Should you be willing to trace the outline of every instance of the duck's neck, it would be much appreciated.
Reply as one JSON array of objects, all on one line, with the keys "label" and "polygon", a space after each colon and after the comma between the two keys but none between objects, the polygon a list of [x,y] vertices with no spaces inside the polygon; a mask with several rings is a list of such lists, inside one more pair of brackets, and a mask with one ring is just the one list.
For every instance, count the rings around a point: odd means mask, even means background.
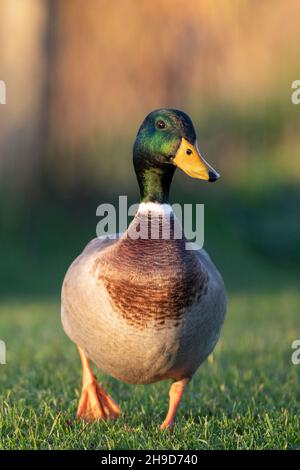
[{"label": "duck's neck", "polygon": [[158,167],[142,168],[136,171],[138,183],[140,188],[140,202],[144,203],[151,202],[163,204],[169,204],[169,193],[170,187],[175,169],[175,167],[170,165],[166,167]]}]

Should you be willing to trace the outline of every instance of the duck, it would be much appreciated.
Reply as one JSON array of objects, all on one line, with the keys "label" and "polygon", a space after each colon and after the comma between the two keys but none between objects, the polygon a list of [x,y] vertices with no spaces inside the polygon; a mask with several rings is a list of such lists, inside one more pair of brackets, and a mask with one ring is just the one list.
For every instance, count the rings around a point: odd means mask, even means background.
[{"label": "duck", "polygon": [[[213,351],[218,341],[225,317],[227,300],[224,283],[221,275],[203,248],[187,249],[187,242],[180,223],[169,201],[169,190],[177,167],[190,176],[207,182],[216,182],[220,175],[202,157],[198,148],[195,129],[191,119],[185,112],[175,109],[157,109],[148,114],[140,126],[133,147],[133,164],[140,192],[140,201],[135,216],[124,233],[98,237],[92,240],[70,266],[63,281],[61,300],[61,321],[66,334],[77,346],[82,365],[82,389],[77,411],[77,417],[87,421],[115,419],[122,414],[121,409],[111,396],[96,379],[91,368],[91,361],[104,373],[127,384],[149,384],[164,380],[171,380],[167,415],[159,428],[172,430],[176,414],[186,387],[200,366]],[[144,230],[150,226],[157,236],[145,235]],[[168,236],[165,236],[165,227],[169,227]]]}]

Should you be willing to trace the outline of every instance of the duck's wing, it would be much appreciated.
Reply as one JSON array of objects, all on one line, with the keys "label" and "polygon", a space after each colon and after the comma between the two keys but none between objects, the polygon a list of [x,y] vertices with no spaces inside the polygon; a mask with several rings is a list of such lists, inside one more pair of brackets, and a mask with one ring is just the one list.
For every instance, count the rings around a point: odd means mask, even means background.
[{"label": "duck's wing", "polygon": [[[98,237],[90,241],[79,256],[75,259],[68,269],[63,282],[61,297],[62,298],[61,313],[62,322],[66,333],[75,343],[81,344],[76,339],[76,330],[73,325],[74,321],[74,315],[80,319],[79,324],[81,321],[81,312],[86,310],[80,294],[83,290],[78,287],[83,286],[89,286],[95,274],[91,268],[94,264],[95,260],[108,248],[115,244],[122,234],[112,234],[104,236]],[[80,323],[78,326],[78,331],[80,328]]]},{"label": "duck's wing", "polygon": [[81,254],[81,257],[85,255],[90,254],[94,251],[101,251],[105,248],[114,244],[122,235],[122,233],[113,233],[115,234],[111,234],[98,237],[91,240],[86,246]]},{"label": "duck's wing", "polygon": [[223,287],[225,291],[224,283],[222,277],[220,273],[211,259],[207,252],[207,251],[202,248],[200,248],[197,244],[193,243],[194,247],[195,248],[193,248],[201,264],[205,269],[208,273],[214,279],[219,283],[220,283],[220,287]]},{"label": "duck's wing", "polygon": [[[218,322],[221,328],[223,323],[225,316],[227,308],[227,296],[225,287],[222,276],[214,264],[207,252],[203,249],[198,249],[197,254],[198,258],[205,269],[208,275],[208,286],[206,304],[206,308],[208,315],[207,322],[215,322],[215,319],[218,318]],[[219,337],[219,332],[212,342],[211,349],[212,351]]]}]

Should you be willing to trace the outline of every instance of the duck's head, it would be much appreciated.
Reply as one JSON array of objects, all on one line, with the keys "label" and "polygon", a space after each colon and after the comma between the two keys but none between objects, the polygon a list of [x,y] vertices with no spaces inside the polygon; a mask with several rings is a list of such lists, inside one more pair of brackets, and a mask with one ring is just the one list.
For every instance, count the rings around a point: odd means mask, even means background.
[{"label": "duck's head", "polygon": [[189,116],[185,113],[181,111],[173,109],[159,109],[150,113],[143,122],[139,130],[134,144],[133,153],[133,158],[134,166],[140,188],[142,202],[156,202],[163,203],[168,202],[169,189],[176,166],[181,169],[191,177],[213,182],[219,178],[219,174],[204,160],[199,151],[197,146],[195,129]]}]

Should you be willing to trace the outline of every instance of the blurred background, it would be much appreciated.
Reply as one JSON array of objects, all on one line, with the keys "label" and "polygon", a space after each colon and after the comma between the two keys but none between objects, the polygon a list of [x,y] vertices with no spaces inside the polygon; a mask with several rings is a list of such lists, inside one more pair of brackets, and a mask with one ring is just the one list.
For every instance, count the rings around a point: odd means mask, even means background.
[{"label": "blurred background", "polygon": [[300,33],[300,5],[298,0],[223,0],[215,1],[179,0],[141,1],[75,0],[0,0],[0,79],[5,81],[7,90],[6,105],[0,105],[0,235],[1,251],[0,294],[2,299],[31,298],[53,298],[58,301],[62,279],[69,264],[95,234],[97,206],[103,202],[116,202],[119,195],[128,195],[129,203],[137,202],[139,195],[131,161],[132,146],[138,127],[147,113],[157,107],[178,107],[190,114],[197,128],[199,148],[223,177],[215,186],[192,180],[177,171],[172,188],[171,202],[206,203],[205,245],[223,274],[230,293],[272,292],[297,288],[300,257],[300,196],[299,183],[300,107],[291,103],[291,83],[300,77],[299,45]]}]

